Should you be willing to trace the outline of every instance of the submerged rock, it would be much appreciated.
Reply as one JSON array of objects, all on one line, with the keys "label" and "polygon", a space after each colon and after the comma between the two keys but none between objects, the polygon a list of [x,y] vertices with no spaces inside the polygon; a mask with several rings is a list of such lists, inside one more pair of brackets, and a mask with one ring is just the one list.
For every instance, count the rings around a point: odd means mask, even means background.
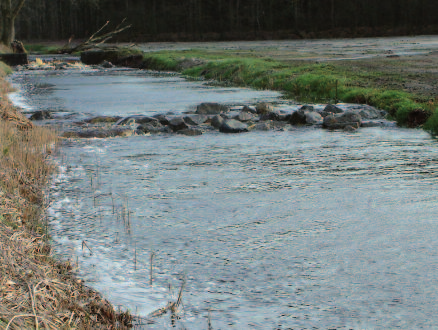
[{"label": "submerged rock", "polygon": [[219,129],[225,121],[225,120],[222,116],[218,115],[217,115],[213,117],[211,121],[211,124],[214,128]]},{"label": "submerged rock", "polygon": [[202,103],[197,106],[196,114],[215,115],[215,114],[226,113],[230,111],[229,107],[226,106],[218,103]]},{"label": "submerged rock", "polygon": [[265,102],[261,102],[256,105],[256,110],[257,114],[266,114],[274,111],[273,106],[269,103]]},{"label": "submerged rock", "polygon": [[241,111],[238,115],[233,118],[239,121],[244,122],[252,120],[255,118],[254,114],[250,112],[245,111]]},{"label": "submerged rock", "polygon": [[189,128],[189,126],[185,121],[183,117],[176,117],[171,119],[170,118],[168,126],[175,132],[185,129]]},{"label": "submerged rock", "polygon": [[237,120],[233,119],[229,119],[224,121],[222,125],[220,126],[219,131],[223,133],[235,133],[248,132],[248,125]]},{"label": "submerged rock", "polygon": [[199,125],[204,123],[208,121],[209,120],[209,116],[205,115],[193,114],[192,114],[185,116],[184,119],[185,122],[190,125]]},{"label": "submerged rock", "polygon": [[53,119],[53,116],[51,112],[46,110],[41,110],[34,112],[30,117],[29,119],[32,120],[40,120]]},{"label": "submerged rock", "polygon": [[183,129],[177,132],[178,134],[182,134],[188,136],[198,136],[203,134],[202,130],[201,130],[197,128],[185,128],[187,129]]},{"label": "submerged rock", "polygon": [[360,127],[362,120],[361,116],[359,114],[351,112],[344,112],[346,113],[337,114],[333,114],[325,117],[323,123],[323,127],[330,129],[343,129],[348,126],[351,126],[356,128]]},{"label": "submerged rock", "polygon": [[115,123],[121,119],[123,118],[119,116],[95,116],[97,117],[92,117],[84,120],[84,122],[92,124],[105,123]]},{"label": "submerged rock", "polygon": [[319,125],[323,123],[323,119],[321,115],[317,112],[315,111],[313,106],[311,106],[305,105],[298,110],[292,113],[289,120],[292,125]]},{"label": "submerged rock", "polygon": [[325,117],[329,115],[334,114],[343,113],[344,111],[344,110],[334,105],[330,104],[328,104],[320,114],[323,117]]},{"label": "submerged rock", "polygon": [[144,124],[152,122],[158,122],[158,119],[156,118],[151,117],[142,115],[135,115],[131,116],[125,117],[116,122],[115,125],[119,126],[120,125],[130,125],[135,123],[136,124]]},{"label": "submerged rock", "polygon": [[111,128],[100,128],[78,129],[73,129],[63,132],[62,136],[66,138],[103,138],[114,137],[118,136],[125,137],[130,136],[134,134],[133,130],[129,128],[119,127],[115,127]]}]

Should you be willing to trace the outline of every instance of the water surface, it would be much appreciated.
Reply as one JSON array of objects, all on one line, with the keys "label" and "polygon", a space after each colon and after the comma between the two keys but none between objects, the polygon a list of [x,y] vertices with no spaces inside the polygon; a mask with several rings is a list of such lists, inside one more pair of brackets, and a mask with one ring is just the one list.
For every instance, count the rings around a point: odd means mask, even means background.
[{"label": "water surface", "polygon": [[[206,329],[209,312],[214,329],[390,329],[432,328],[437,324],[436,305],[438,299],[437,186],[438,154],[436,141],[423,131],[391,128],[368,128],[352,133],[304,128],[288,131],[254,132],[237,135],[228,135],[213,132],[196,137],[173,135],[137,136],[122,138],[66,141],[55,160],[60,167],[50,193],[52,204],[49,210],[53,238],[57,253],[78,262],[80,274],[88,284],[98,289],[115,305],[145,316],[176,298],[179,287],[185,282],[178,329]],[[249,90],[222,93],[210,97],[211,88],[170,76],[168,84],[159,77],[139,77],[128,72],[126,76],[103,75],[38,76],[38,83],[52,86],[46,96],[26,94],[25,99],[31,105],[51,104],[56,94],[67,110],[100,114],[126,114],[137,111],[142,102],[158,105],[141,111],[175,108],[187,109],[200,94],[212,99],[257,92]],[[150,329],[172,328],[167,314],[144,327]],[[160,93],[170,88],[187,100],[176,106],[170,92]],[[118,96],[104,94],[118,80]],[[150,255],[154,253],[153,286],[150,285]],[[139,101],[138,97],[150,94],[154,102]],[[131,88],[137,88],[138,94],[131,94]]]}]

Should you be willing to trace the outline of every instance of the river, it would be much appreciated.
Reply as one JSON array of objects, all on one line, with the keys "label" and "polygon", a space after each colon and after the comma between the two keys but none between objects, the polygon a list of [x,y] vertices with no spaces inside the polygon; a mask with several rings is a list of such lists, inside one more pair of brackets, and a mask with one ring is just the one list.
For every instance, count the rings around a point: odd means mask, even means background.
[{"label": "river", "polygon": [[[210,132],[201,136],[163,135],[135,136],[123,138],[66,140],[53,160],[60,167],[49,193],[51,234],[57,254],[78,263],[79,273],[87,284],[97,289],[115,305],[146,317],[143,329],[172,329],[169,315],[148,319],[150,313],[176,299],[182,285],[182,302],[175,325],[179,329],[207,329],[209,318],[213,329],[394,329],[433,328],[438,322],[436,303],[438,299],[438,243],[437,239],[438,155],[437,142],[422,130],[391,128],[363,128],[353,133],[307,128],[296,128],[288,131],[252,132],[234,135]],[[264,100],[286,104],[278,93],[245,89],[212,87],[202,82],[190,82],[176,75],[126,70],[64,72],[17,72],[11,79],[20,90],[12,99],[29,109],[47,109],[57,112],[59,120],[76,120],[95,115],[121,115],[187,111],[204,101],[239,105]]]}]

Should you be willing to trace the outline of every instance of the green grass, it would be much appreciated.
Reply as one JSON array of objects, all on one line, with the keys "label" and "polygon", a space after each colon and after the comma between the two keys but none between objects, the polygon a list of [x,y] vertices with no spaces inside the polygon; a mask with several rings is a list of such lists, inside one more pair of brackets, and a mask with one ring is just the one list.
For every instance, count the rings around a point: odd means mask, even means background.
[{"label": "green grass", "polygon": [[25,47],[27,52],[38,54],[51,54],[56,53],[59,48],[58,46],[38,44],[26,44]]},{"label": "green grass", "polygon": [[[324,63],[317,63],[306,61],[280,61],[249,54],[242,57],[233,55],[227,52],[212,52],[200,50],[193,50],[189,51],[166,51],[144,54],[148,69],[181,71],[185,75],[191,77],[200,77],[239,86],[247,86],[259,89],[268,89],[282,91],[289,98],[304,102],[333,102],[337,101],[368,104],[388,111],[389,117],[397,121],[400,126],[407,126],[409,112],[416,109],[428,109],[428,105],[423,101],[427,98],[392,87],[403,83],[405,78],[396,73],[382,72],[370,66],[369,70],[359,69],[353,65],[339,64],[334,62]],[[203,59],[203,64],[183,70],[179,69],[179,64],[190,58]],[[438,122],[437,115],[433,115],[426,126],[430,132],[430,127],[435,127],[438,132]],[[433,108],[430,113],[437,111]]]}]

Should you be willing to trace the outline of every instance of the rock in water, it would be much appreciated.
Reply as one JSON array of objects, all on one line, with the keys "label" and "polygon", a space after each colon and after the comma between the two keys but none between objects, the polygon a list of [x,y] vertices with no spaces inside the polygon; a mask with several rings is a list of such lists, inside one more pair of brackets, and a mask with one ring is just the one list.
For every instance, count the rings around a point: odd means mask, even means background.
[{"label": "rock in water", "polygon": [[230,111],[229,107],[226,106],[218,103],[201,103],[201,104],[197,106],[196,114],[215,115],[215,114],[226,113]]},{"label": "rock in water", "polygon": [[347,126],[351,126],[356,128],[360,127],[362,120],[361,116],[359,114],[350,112],[346,112],[346,113],[337,114],[333,114],[325,117],[323,123],[323,127],[330,129],[343,129]]},{"label": "rock in water", "polygon": [[220,126],[219,131],[225,133],[235,133],[248,132],[248,126],[245,124],[237,120],[233,119],[229,119],[224,121],[224,123]]}]

